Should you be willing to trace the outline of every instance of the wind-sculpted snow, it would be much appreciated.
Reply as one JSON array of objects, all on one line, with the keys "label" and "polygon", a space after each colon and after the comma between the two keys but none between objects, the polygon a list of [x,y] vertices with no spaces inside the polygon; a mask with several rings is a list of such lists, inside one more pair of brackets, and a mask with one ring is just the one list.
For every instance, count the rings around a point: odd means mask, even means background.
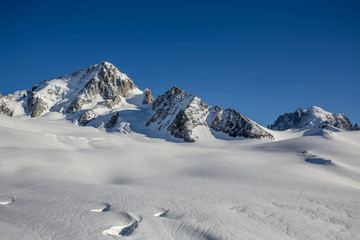
[{"label": "wind-sculpted snow", "polygon": [[309,153],[308,151],[304,151],[303,154],[306,162],[314,164],[318,164],[325,165],[334,166],[334,165],[331,160],[331,159],[326,158],[318,155]]},{"label": "wind-sculpted snow", "polygon": [[138,226],[141,221],[142,221],[141,217],[137,216],[133,216],[135,215],[127,212],[114,212],[112,217],[114,222],[117,225],[110,227],[110,228],[103,231],[104,236],[105,235],[122,236],[130,236],[135,230]]},{"label": "wind-sculpted snow", "polygon": [[99,204],[89,211],[94,212],[95,212],[99,213],[109,211],[111,207],[111,205],[110,204],[106,202],[103,202]]},{"label": "wind-sculpted snow", "polygon": [[[280,141],[245,139],[238,141],[226,141],[222,140],[200,141],[193,144],[181,144],[148,137],[134,132],[132,136],[108,133],[100,129],[75,126],[64,119],[26,118],[13,118],[0,115],[0,182],[0,239],[89,239],[162,239],[193,240],[214,239],[219,240],[246,239],[351,240],[360,238],[360,161],[360,131],[332,132],[330,139],[320,134],[303,135],[305,131],[270,132]],[[142,96],[137,100],[142,101]]]},{"label": "wind-sculpted snow", "polygon": [[0,205],[8,205],[14,202],[15,200],[15,198],[14,197],[0,196]]},{"label": "wind-sculpted snow", "polygon": [[327,126],[334,127],[347,131],[360,130],[357,124],[354,126],[345,114],[336,114],[324,111],[324,110],[318,107],[313,106],[309,108],[305,109],[298,108],[294,113],[286,113],[278,117],[274,124],[268,126],[268,128],[275,130],[281,130],[281,131],[293,128],[303,129],[308,128],[314,128],[329,127]]}]

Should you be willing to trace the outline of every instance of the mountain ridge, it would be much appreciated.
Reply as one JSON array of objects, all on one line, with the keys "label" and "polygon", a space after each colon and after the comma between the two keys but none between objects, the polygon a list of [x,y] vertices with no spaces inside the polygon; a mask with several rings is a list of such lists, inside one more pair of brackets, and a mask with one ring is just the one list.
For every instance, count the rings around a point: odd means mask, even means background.
[{"label": "mountain ridge", "polygon": [[[264,128],[232,108],[224,109],[219,106],[210,106],[194,94],[190,94],[175,86],[155,99],[152,95],[151,90],[147,88],[142,92],[131,79],[112,64],[106,61],[51,80],[45,80],[33,86],[31,90],[23,91],[17,91],[13,94],[5,96],[0,95],[0,114],[14,117],[27,116],[34,118],[42,117],[52,113],[58,113],[64,118],[81,126],[91,126],[111,132],[115,131],[131,135],[133,132],[144,133],[151,137],[158,137],[167,139],[172,138],[181,139],[187,142],[194,142],[206,137],[198,133],[197,129],[205,127],[212,137],[219,138],[222,134],[231,138],[250,138],[274,140],[274,136]],[[298,108],[294,113],[286,113],[278,117],[274,124],[268,125],[268,129],[281,131],[293,128],[303,129],[312,128],[320,128],[328,126],[335,127],[345,131],[360,130],[358,124],[353,125],[346,115],[327,112],[320,108],[315,106],[305,109]]]},{"label": "mountain ridge", "polygon": [[27,91],[18,91],[5,97],[0,96],[0,113],[13,117],[26,116],[33,118],[43,117],[51,113],[60,113],[64,118],[82,126],[91,126],[99,128],[104,128],[108,131],[118,131],[124,133],[132,133],[133,131],[141,133],[146,132],[151,135],[149,129],[153,130],[154,135],[160,135],[156,132],[163,132],[167,135],[189,142],[195,142],[202,138],[195,130],[199,127],[205,127],[209,132],[214,131],[236,138],[262,138],[273,140],[272,134],[266,131],[262,127],[233,109],[223,109],[217,106],[211,107],[196,96],[188,93],[175,86],[156,99],[152,95],[150,89],[140,90],[133,81],[125,74],[120,72],[112,63],[103,62],[77,71],[71,74],[40,82]]}]

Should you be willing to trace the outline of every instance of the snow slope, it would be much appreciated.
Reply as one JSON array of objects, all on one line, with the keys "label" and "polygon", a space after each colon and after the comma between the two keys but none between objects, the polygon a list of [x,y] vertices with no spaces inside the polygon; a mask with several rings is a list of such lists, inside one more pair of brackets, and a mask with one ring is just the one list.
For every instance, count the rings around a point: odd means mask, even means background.
[{"label": "snow slope", "polygon": [[[91,127],[78,127],[65,119],[37,118],[11,118],[0,114],[0,239],[177,239],[360,239],[360,132],[334,132],[324,129],[297,131],[274,132],[276,141],[248,139],[229,141],[214,139],[192,143],[176,143],[146,136],[133,132],[131,137],[127,134],[110,133]],[[199,134],[210,134],[202,129],[196,129]]]}]

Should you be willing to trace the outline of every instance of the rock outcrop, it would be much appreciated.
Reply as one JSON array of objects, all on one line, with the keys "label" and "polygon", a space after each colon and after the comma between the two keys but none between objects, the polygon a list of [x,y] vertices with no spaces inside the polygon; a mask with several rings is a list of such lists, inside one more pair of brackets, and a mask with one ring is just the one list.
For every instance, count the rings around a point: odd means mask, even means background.
[{"label": "rock outcrop", "polygon": [[95,111],[91,109],[92,110],[89,110],[83,113],[80,117],[78,121],[79,124],[83,126],[87,125],[88,123],[96,117],[96,115]]},{"label": "rock outcrop", "polygon": [[152,94],[150,89],[146,88],[143,92],[143,96],[144,94],[142,102],[143,104],[147,104],[152,103],[155,99]]},{"label": "rock outcrop", "polygon": [[35,118],[41,116],[44,112],[48,110],[48,106],[44,100],[39,97],[36,93],[33,92],[28,96],[27,101],[27,105],[28,111],[29,111],[32,118]]},{"label": "rock outcrop", "polygon": [[11,116],[12,111],[11,110],[7,105],[3,98],[3,97],[0,93],[0,114],[7,115],[7,116]]},{"label": "rock outcrop", "polygon": [[111,118],[107,124],[106,123],[106,128],[114,128],[117,123],[119,115],[119,112],[116,112]]}]

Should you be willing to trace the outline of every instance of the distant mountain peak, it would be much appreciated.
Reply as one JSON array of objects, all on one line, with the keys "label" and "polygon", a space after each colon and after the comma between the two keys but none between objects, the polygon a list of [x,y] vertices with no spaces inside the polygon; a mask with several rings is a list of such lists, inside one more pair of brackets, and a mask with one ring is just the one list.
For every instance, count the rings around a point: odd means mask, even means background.
[{"label": "distant mountain peak", "polygon": [[104,66],[106,66],[115,67],[116,68],[113,64],[109,62],[105,61],[104,60],[101,64]]},{"label": "distant mountain peak", "polygon": [[285,130],[293,128],[298,129],[317,128],[327,126],[335,127],[347,131],[358,130],[356,126],[354,126],[345,114],[336,114],[328,112],[317,106],[312,106],[306,109],[298,108],[294,113],[287,113],[280,115],[276,121],[272,124],[267,126],[269,129],[276,130]]}]

